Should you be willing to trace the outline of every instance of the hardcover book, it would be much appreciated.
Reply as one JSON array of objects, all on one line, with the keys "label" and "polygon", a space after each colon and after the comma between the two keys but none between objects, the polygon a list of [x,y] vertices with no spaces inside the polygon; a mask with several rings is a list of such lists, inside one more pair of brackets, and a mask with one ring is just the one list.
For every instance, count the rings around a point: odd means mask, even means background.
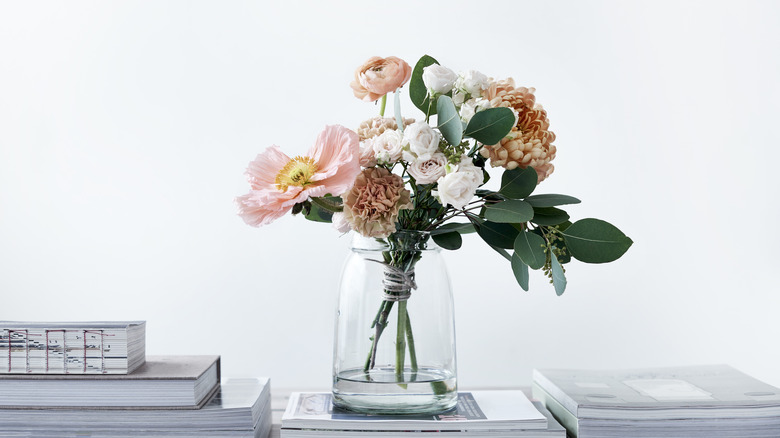
[{"label": "hardcover book", "polygon": [[161,407],[185,409],[193,409],[202,406],[218,388],[220,379],[220,356],[150,356],[144,364],[131,374],[65,375],[33,375],[29,374],[11,375],[0,375],[0,408],[6,409],[60,407],[122,408],[152,408]]}]

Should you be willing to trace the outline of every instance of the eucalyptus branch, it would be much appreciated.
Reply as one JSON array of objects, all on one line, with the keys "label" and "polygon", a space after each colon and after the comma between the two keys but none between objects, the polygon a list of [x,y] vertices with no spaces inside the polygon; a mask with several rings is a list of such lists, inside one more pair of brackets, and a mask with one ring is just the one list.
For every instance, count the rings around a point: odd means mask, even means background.
[{"label": "eucalyptus branch", "polygon": [[324,200],[320,197],[310,197],[309,200],[314,204],[323,209],[332,213],[343,212],[343,206],[336,205],[335,203],[331,203]]},{"label": "eucalyptus branch", "polygon": [[434,229],[438,226],[449,220],[462,214],[468,214],[467,212],[483,207],[480,205],[476,205],[470,208],[465,208],[461,210],[454,210],[454,212],[448,216],[444,216],[442,219],[438,220],[430,225],[425,231],[430,231]]}]

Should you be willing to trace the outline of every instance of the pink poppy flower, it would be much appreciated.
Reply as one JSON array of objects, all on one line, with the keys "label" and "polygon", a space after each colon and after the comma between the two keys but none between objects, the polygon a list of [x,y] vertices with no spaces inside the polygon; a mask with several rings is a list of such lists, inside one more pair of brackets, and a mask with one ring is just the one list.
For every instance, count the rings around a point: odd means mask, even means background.
[{"label": "pink poppy flower", "polygon": [[412,73],[412,69],[406,62],[399,58],[392,56],[385,58],[374,56],[368,60],[355,71],[355,79],[350,85],[355,96],[363,101],[372,102],[377,100],[388,93],[392,92],[406,83],[410,78]]},{"label": "pink poppy flower", "polygon": [[311,197],[321,197],[327,194],[338,196],[350,189],[360,170],[359,157],[359,141],[356,133],[340,125],[326,127],[318,137],[316,142],[305,156],[289,157],[276,145],[271,146],[249,163],[246,174],[252,190],[247,194],[236,198],[240,215],[246,223],[256,227],[270,223],[287,213],[296,204],[304,201]]}]

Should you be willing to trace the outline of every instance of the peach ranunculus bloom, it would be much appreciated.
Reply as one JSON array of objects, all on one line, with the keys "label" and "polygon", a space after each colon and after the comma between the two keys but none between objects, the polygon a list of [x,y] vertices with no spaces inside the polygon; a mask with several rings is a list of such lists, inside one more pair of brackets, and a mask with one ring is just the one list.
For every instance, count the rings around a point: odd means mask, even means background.
[{"label": "peach ranunculus bloom", "polygon": [[355,71],[355,79],[350,85],[355,96],[363,101],[372,102],[404,85],[410,79],[412,72],[412,68],[404,61],[399,58],[392,56],[385,58],[374,56],[368,60]]},{"label": "peach ranunculus bloom", "polygon": [[327,126],[319,135],[315,143],[305,156],[289,157],[276,145],[271,146],[249,163],[246,173],[251,189],[249,193],[236,198],[239,214],[247,224],[257,227],[271,223],[292,209],[294,205],[305,201],[310,197],[321,197],[327,194],[338,196],[350,189],[356,177],[360,173],[359,156],[359,141],[356,133],[340,125]]}]

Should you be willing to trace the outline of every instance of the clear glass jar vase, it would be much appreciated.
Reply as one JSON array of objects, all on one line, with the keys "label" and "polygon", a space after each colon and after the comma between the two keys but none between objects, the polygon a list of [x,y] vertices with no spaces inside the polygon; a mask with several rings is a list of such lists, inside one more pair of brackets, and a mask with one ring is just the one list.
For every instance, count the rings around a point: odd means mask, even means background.
[{"label": "clear glass jar vase", "polygon": [[453,302],[450,280],[439,247],[431,240],[429,232],[399,231],[384,239],[371,239],[355,234],[349,256],[342,272],[335,330],[333,372],[333,401],[335,406],[358,412],[392,414],[432,413],[447,411],[457,403],[456,353]]}]

